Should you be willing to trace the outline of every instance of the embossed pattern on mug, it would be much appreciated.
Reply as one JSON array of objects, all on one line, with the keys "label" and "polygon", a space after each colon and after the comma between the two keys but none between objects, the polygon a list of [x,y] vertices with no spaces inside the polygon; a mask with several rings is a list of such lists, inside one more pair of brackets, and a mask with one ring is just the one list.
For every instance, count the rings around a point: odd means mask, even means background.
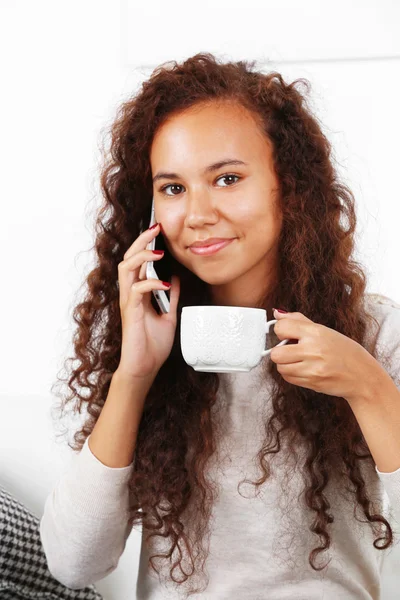
[{"label": "embossed pattern on mug", "polygon": [[[243,365],[253,368],[260,362],[260,350],[264,349],[265,337],[265,331],[257,325],[257,321],[250,315],[245,317],[228,311],[224,316],[210,315],[197,315],[186,327],[187,337],[193,341],[185,353],[185,359],[188,364],[196,367],[200,363],[207,365],[215,365],[233,367],[239,367]],[[244,330],[247,334],[251,332],[249,338],[243,336]]]}]

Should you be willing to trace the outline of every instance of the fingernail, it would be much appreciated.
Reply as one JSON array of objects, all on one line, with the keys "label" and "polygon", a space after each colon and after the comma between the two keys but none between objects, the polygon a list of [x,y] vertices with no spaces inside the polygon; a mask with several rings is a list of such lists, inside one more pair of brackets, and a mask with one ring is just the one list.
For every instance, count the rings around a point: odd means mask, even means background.
[{"label": "fingernail", "polygon": [[275,310],[279,312],[280,313],[287,313],[288,311],[282,309],[276,308],[272,309]]},{"label": "fingernail", "polygon": [[160,223],[156,223],[150,227],[149,226],[149,230],[155,229],[159,224]]},{"label": "fingernail", "polygon": [[171,283],[163,281],[162,282],[162,283],[164,286],[171,287]]}]

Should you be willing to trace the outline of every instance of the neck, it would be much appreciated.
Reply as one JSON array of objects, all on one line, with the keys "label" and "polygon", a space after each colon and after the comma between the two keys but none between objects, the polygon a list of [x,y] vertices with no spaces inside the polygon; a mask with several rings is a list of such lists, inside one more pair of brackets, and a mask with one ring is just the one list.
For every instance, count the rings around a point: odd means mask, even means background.
[{"label": "neck", "polygon": [[248,272],[239,278],[222,285],[216,285],[210,286],[210,291],[212,304],[223,306],[237,306],[266,309],[268,316],[272,313],[272,296],[274,293],[276,280],[273,274],[270,272],[266,275],[265,268],[263,273],[258,270],[257,278],[254,277],[254,273]]}]

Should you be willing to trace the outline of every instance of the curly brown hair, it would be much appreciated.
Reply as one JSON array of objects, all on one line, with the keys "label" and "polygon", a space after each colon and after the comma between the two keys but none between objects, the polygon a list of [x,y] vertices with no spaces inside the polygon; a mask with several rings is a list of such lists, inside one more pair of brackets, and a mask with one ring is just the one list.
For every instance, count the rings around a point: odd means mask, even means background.
[{"label": "curly brown hair", "polygon": [[[375,357],[376,345],[367,340],[369,318],[378,323],[365,304],[366,275],[352,257],[356,224],[355,199],[349,188],[339,182],[332,160],[330,143],[322,132],[320,123],[295,85],[302,83],[309,92],[309,81],[300,78],[289,85],[278,72],[264,73],[255,69],[256,61],[220,62],[211,53],[199,53],[179,64],[173,60],[158,67],[135,95],[123,103],[111,128],[110,151],[102,164],[101,183],[104,201],[97,214],[95,247],[98,263],[86,278],[87,292],[72,314],[78,327],[74,337],[74,347],[76,364],[62,381],[68,384],[67,393],[61,393],[61,417],[69,406],[79,415],[85,408],[85,419],[70,446],[78,452],[95,425],[108,394],[111,378],[119,364],[121,347],[121,322],[119,305],[118,266],[130,245],[148,225],[153,189],[149,157],[152,141],[160,125],[171,115],[201,102],[234,102],[251,111],[273,145],[274,164],[280,184],[280,206],[284,220],[279,241],[278,284],[274,283],[260,306],[284,306],[357,341]],[[148,394],[138,434],[131,483],[131,524],[142,524],[149,537],[160,536],[171,541],[170,551],[160,556],[170,560],[170,578],[177,583],[183,583],[195,572],[194,549],[204,565],[206,557],[202,545],[216,491],[206,477],[205,467],[216,449],[216,430],[211,419],[219,385],[219,374],[196,372],[184,362],[180,349],[180,310],[186,305],[211,303],[207,285],[167,253],[159,267],[161,280],[175,272],[181,279],[177,329],[171,354],[159,371]],[[310,528],[320,542],[309,554],[309,563],[314,570],[322,570],[314,564],[317,555],[330,547],[329,525],[335,520],[324,492],[331,476],[350,481],[355,502],[359,504],[376,536],[373,547],[386,550],[393,542],[393,532],[387,520],[373,509],[360,464],[365,460],[373,476],[377,477],[370,451],[347,400],[323,394],[287,383],[279,374],[273,361],[265,361],[265,377],[273,379],[272,415],[265,424],[265,440],[257,455],[262,475],[253,485],[260,487],[271,474],[266,455],[279,453],[284,435],[293,451],[296,437],[309,448],[303,471],[308,484],[305,490],[306,507],[316,515]],[[190,541],[181,516],[197,499],[190,526],[196,534]],[[187,574],[182,566],[182,546],[186,546],[192,571]],[[149,559],[153,569],[158,572],[153,556]],[[179,556],[173,563],[174,550]],[[174,570],[181,569],[177,579]]]}]

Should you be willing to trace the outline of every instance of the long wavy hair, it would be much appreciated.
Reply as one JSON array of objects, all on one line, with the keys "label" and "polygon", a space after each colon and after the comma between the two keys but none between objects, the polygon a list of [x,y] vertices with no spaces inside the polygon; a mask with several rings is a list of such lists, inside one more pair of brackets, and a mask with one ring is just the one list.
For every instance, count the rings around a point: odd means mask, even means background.
[{"label": "long wavy hair", "polygon": [[[280,207],[283,217],[278,250],[277,280],[259,306],[283,306],[290,311],[300,311],[316,322],[330,327],[363,345],[376,359],[376,346],[367,335],[371,319],[378,324],[365,303],[366,275],[352,257],[356,220],[354,196],[347,186],[339,182],[332,158],[331,147],[298,84],[311,87],[305,78],[287,84],[278,72],[264,73],[255,69],[256,61],[220,62],[211,53],[198,53],[179,64],[174,60],[157,67],[135,95],[122,103],[110,128],[110,147],[101,164],[101,189],[104,200],[96,215],[95,248],[97,263],[85,279],[85,297],[74,307],[73,316],[77,328],[73,338],[74,356],[66,360],[67,375],[58,381],[67,384],[67,389],[59,394],[61,417],[70,409],[85,416],[69,445],[78,452],[95,425],[108,394],[111,379],[119,363],[121,347],[121,322],[119,306],[118,267],[126,251],[148,223],[153,192],[149,156],[154,135],[167,118],[199,103],[234,102],[252,112],[265,136],[272,142],[274,163],[280,186]],[[131,485],[130,523],[141,524],[148,537],[159,536],[170,541],[169,551],[159,556],[166,560],[171,580],[181,585],[195,573],[197,561],[203,566],[207,555],[202,545],[216,492],[207,477],[206,466],[216,449],[217,432],[212,419],[212,409],[216,401],[219,384],[219,374],[196,372],[184,362],[180,349],[180,314],[183,305],[211,304],[208,285],[174,259],[167,251],[158,267],[161,280],[176,272],[181,280],[177,328],[172,350],[147,395],[137,439]],[[325,568],[316,565],[316,556],[331,547],[330,525],[334,520],[325,491],[331,476],[350,484],[356,507],[359,503],[375,536],[374,548],[386,549],[394,542],[391,524],[373,508],[361,468],[362,460],[375,478],[374,460],[347,400],[323,394],[285,382],[272,361],[265,361],[265,377],[272,379],[272,414],[264,424],[265,438],[257,456],[262,475],[254,484],[258,490],[271,474],[266,456],[278,453],[285,438],[294,452],[295,439],[301,439],[308,451],[303,467],[306,506],[314,517],[309,529],[319,540],[307,557],[314,571]],[[181,517],[196,502],[190,526],[195,535],[190,537]],[[191,567],[187,573],[182,564],[184,547]],[[154,571],[159,572],[152,555],[149,560]]]}]

